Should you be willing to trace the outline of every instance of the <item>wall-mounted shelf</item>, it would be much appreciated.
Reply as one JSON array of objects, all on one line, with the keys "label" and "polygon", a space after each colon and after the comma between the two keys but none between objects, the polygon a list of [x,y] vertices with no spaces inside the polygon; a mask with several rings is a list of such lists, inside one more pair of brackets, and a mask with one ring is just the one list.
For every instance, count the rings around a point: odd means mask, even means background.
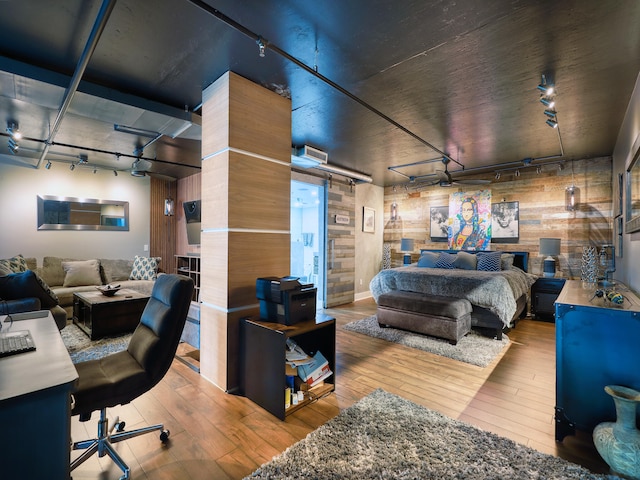
[{"label": "wall-mounted shelf", "polygon": [[200,257],[192,255],[175,255],[175,273],[187,276],[193,279],[194,283],[194,289],[192,301],[199,302],[200,290]]}]

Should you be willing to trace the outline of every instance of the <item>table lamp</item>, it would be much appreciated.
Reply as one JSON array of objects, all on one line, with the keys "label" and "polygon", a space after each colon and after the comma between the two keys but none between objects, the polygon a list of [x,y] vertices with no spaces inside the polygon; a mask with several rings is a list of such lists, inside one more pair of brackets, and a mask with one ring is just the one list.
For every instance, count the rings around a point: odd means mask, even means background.
[{"label": "table lamp", "polygon": [[560,251],[561,240],[557,238],[539,238],[539,250],[541,255],[546,256],[543,262],[543,277],[554,277],[556,272],[556,261],[554,257],[559,255]]},{"label": "table lamp", "polygon": [[414,240],[407,238],[401,238],[401,251],[405,253],[403,260],[403,265],[411,265],[411,256],[410,252],[412,252],[414,248]]}]

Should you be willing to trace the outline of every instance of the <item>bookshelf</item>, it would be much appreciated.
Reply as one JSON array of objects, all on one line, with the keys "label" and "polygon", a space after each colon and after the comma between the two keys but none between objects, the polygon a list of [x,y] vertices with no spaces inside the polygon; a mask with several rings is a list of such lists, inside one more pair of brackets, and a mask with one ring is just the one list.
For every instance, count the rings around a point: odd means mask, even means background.
[{"label": "bookshelf", "polygon": [[[265,321],[250,317],[241,320],[241,383],[244,395],[251,400],[282,420],[287,416],[314,401],[333,392],[335,388],[335,340],[336,324],[334,318],[323,314],[317,314],[316,319],[297,323],[289,326]],[[333,374],[322,383],[305,393],[303,401],[285,408],[285,399],[286,377],[285,369],[286,342],[288,338],[292,339],[311,357],[319,350],[328,361]]]},{"label": "bookshelf", "polygon": [[192,301],[199,302],[200,286],[200,256],[190,255],[175,255],[175,273],[187,276],[193,279],[194,283],[194,289]]}]

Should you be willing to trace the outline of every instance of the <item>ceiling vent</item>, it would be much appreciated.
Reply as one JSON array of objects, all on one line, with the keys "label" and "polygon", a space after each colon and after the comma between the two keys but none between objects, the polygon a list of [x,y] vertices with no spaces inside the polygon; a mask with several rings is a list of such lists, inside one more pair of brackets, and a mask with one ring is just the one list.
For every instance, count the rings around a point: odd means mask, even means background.
[{"label": "ceiling vent", "polygon": [[317,167],[319,165],[327,164],[328,158],[328,154],[322,151],[306,145],[299,147],[294,147],[292,150],[292,163],[298,167],[309,168]]}]

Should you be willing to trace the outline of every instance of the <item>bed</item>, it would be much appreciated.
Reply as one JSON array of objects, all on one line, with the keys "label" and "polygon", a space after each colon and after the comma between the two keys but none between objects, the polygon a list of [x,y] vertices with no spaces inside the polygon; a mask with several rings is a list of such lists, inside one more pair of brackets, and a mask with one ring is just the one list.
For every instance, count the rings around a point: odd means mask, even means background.
[{"label": "bed", "polygon": [[[464,252],[458,257],[471,258],[470,255],[487,254],[483,259],[491,257],[500,259],[500,266],[498,271],[484,271],[460,268],[437,268],[433,266],[417,266],[425,263],[420,262],[405,266],[380,271],[370,282],[370,290],[376,302],[381,294],[393,291],[406,291],[447,297],[468,299],[472,306],[471,321],[472,327],[483,327],[495,330],[497,338],[501,338],[502,330],[514,327],[519,318],[525,317],[530,288],[538,277],[527,272],[528,264],[528,252]],[[459,252],[447,250],[421,250],[421,260],[428,256],[434,258],[442,254],[450,260],[457,257]]]}]

